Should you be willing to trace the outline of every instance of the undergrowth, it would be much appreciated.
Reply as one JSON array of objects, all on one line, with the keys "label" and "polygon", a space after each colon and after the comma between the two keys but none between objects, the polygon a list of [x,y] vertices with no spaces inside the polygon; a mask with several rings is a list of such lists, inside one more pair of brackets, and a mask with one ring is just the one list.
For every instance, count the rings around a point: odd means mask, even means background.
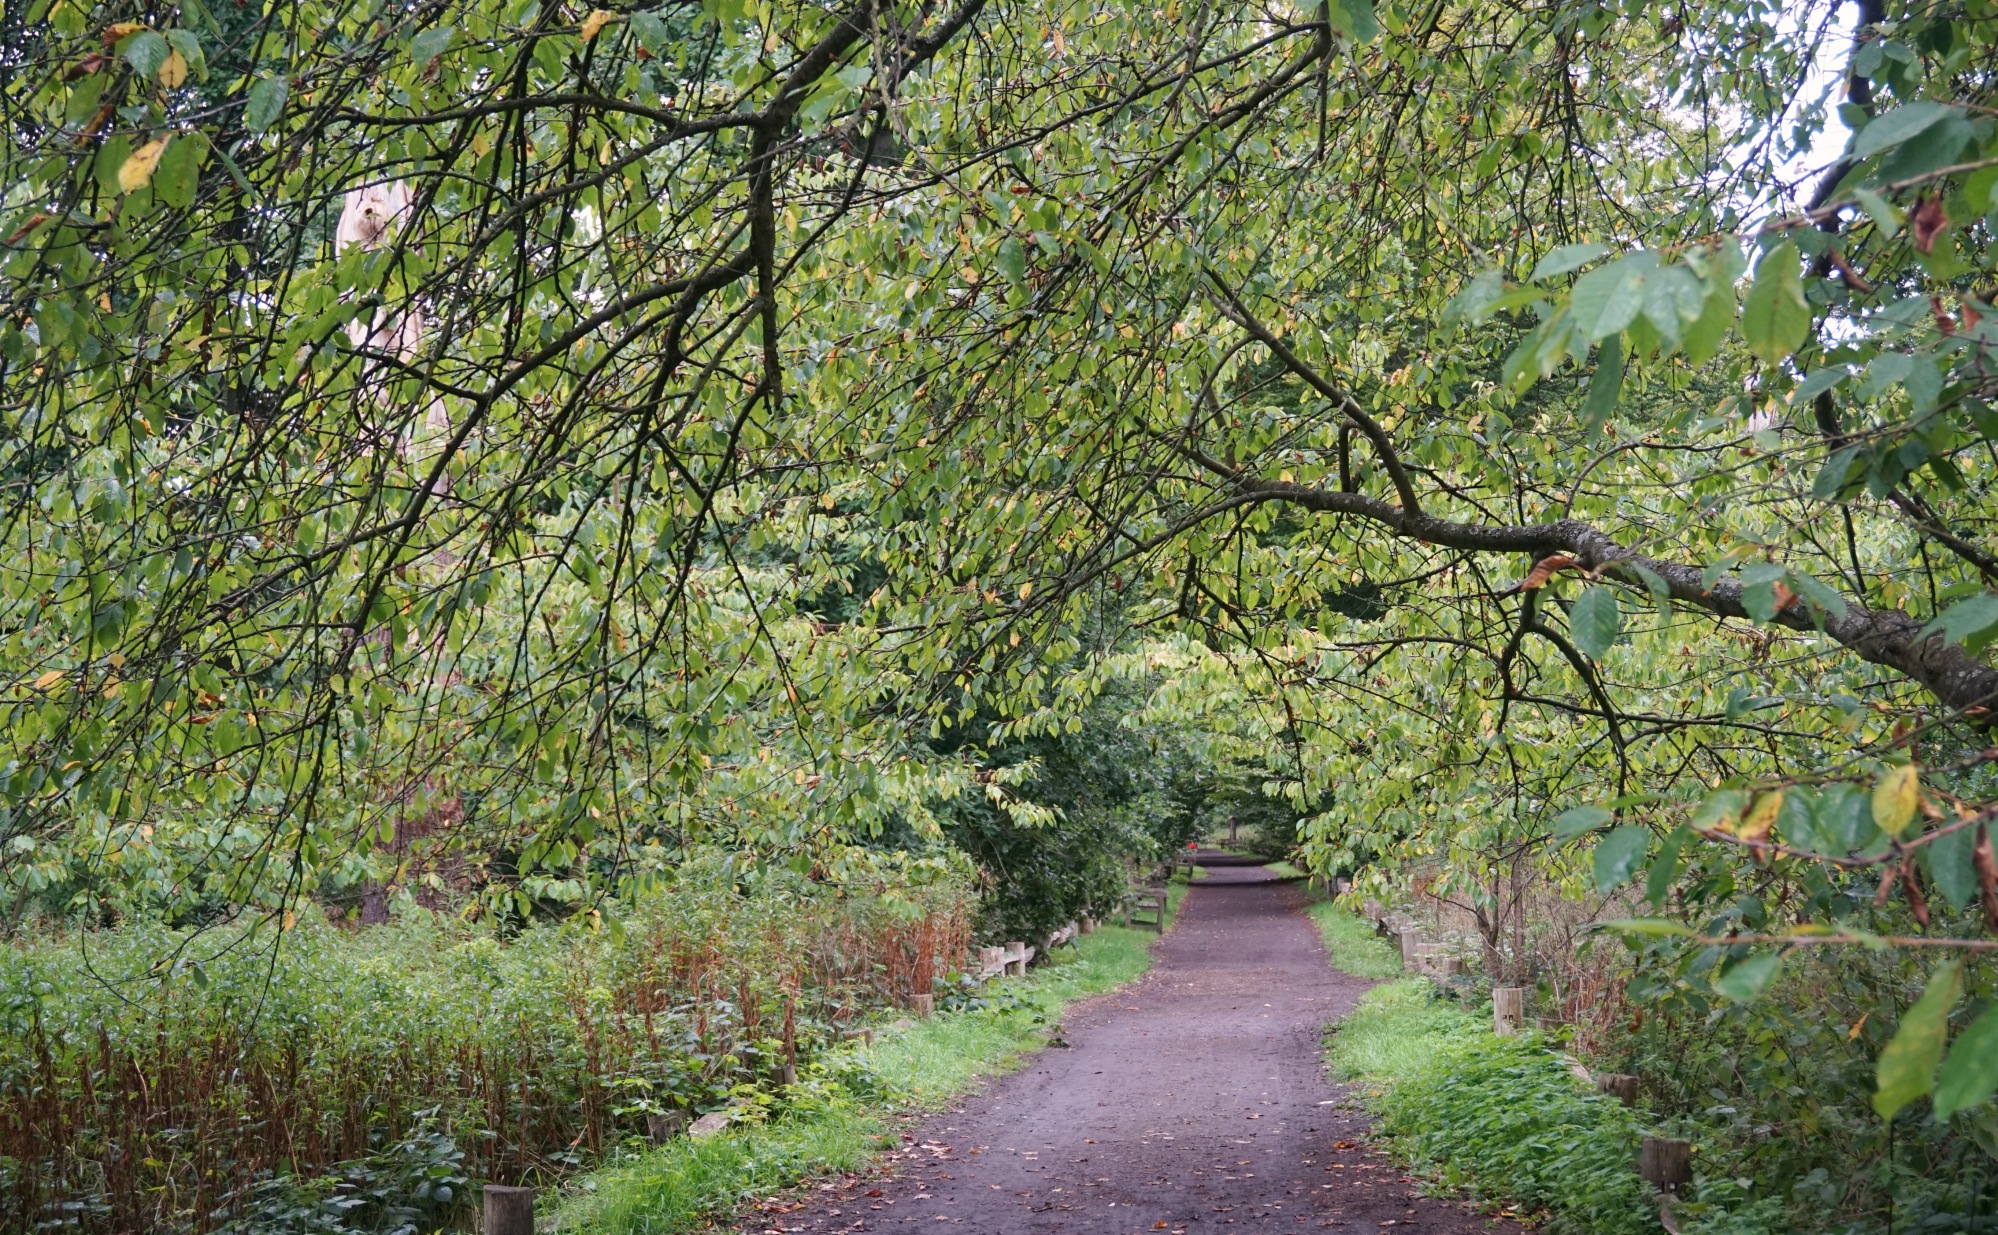
[{"label": "undergrowth", "polygon": [[[802,1098],[765,1122],[744,1124],[700,1141],[680,1137],[661,1147],[633,1150],[602,1170],[575,1182],[553,1212],[553,1230],[601,1235],[670,1235],[691,1229],[749,1199],[818,1174],[855,1169],[874,1151],[894,1144],[889,1122],[896,1114],[940,1109],[981,1076],[1009,1071],[1045,1041],[1053,1018],[1072,1001],[1120,986],[1139,976],[1150,964],[1151,931],[1106,926],[1050,959],[1025,982],[1004,984],[979,1006],[891,1029],[869,1047],[854,1045],[831,1054],[804,1079]],[[1181,884],[1173,889],[1175,903],[1185,895]]]},{"label": "undergrowth", "polygon": [[769,1103],[789,1059],[805,1067],[839,1043],[842,1031],[932,986],[968,942],[971,890],[953,870],[885,861],[875,876],[828,887],[783,874],[743,884],[720,862],[688,863],[677,883],[621,907],[603,930],[583,919],[504,934],[436,919],[373,927],[353,934],[302,919],[283,931],[231,924],[198,932],[146,926],[18,939],[0,947],[0,1231],[54,1225],[73,1232],[371,1231],[395,1227],[403,1210],[444,1216],[466,1207],[466,1180],[543,1184],[591,1166],[661,1112],[690,1116],[747,1102]]},{"label": "undergrowth", "polygon": [[1435,998],[1427,980],[1407,978],[1371,990],[1351,1017],[1332,1032],[1331,1061],[1335,1074],[1369,1084],[1371,1101],[1397,1154],[1445,1186],[1464,1189],[1485,1200],[1513,1202],[1548,1214],[1552,1231],[1601,1235],[1653,1235],[1660,1227],[1633,1169],[1642,1132],[1635,1115],[1607,1097],[1585,1089],[1537,1034],[1496,1038],[1473,1015]]}]

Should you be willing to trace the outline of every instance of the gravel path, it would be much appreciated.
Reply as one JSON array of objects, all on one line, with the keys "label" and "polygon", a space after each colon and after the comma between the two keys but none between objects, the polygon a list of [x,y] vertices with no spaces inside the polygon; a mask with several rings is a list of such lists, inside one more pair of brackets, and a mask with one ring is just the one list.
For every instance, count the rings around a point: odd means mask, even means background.
[{"label": "gravel path", "polygon": [[744,1232],[910,1232],[963,1228],[981,1235],[1106,1235],[1341,1230],[1466,1234],[1502,1228],[1447,1202],[1424,1199],[1388,1159],[1364,1146],[1369,1123],[1349,1092],[1325,1079],[1320,1047],[1322,1027],[1349,1011],[1370,983],[1333,971],[1295,890],[1259,867],[1222,866],[1214,853],[1209,877],[1194,884],[1151,972],[1130,987],[1070,1007],[1061,1036],[1071,1045],[1045,1049],[1023,1070],[996,1080],[957,1110],[930,1118],[904,1135],[903,1146],[872,1173],[824,1183],[751,1214]]}]

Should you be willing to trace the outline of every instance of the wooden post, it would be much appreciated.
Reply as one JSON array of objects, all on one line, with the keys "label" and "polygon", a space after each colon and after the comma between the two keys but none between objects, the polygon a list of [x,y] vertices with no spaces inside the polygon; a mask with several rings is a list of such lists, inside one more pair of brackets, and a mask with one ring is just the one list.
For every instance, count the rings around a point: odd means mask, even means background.
[{"label": "wooden post", "polygon": [[1493,1000],[1494,1032],[1500,1036],[1511,1036],[1518,1033],[1523,1019],[1524,1009],[1524,989],[1519,987],[1495,987],[1492,992]]},{"label": "wooden post", "polygon": [[1085,935],[1094,933],[1097,928],[1097,923],[1095,918],[1091,917],[1084,917],[1079,920],[1079,932]]},{"label": "wooden post", "polygon": [[1640,1176],[1663,1192],[1676,1194],[1679,1187],[1692,1180],[1691,1161],[1691,1141],[1648,1136],[1642,1141],[1639,1165]]},{"label": "wooden post", "polygon": [[1616,1097],[1622,1106],[1629,1107],[1635,1106],[1637,1099],[1638,1079],[1635,1075],[1606,1073],[1595,1076],[1596,1084],[1601,1092]]},{"label": "wooden post", "polygon": [[1440,960],[1440,971],[1443,977],[1462,976],[1465,972],[1464,960],[1458,957],[1450,957]]},{"label": "wooden post", "polygon": [[910,1006],[918,1018],[926,1019],[934,1015],[935,1005],[935,997],[932,993],[911,996]]},{"label": "wooden post", "polygon": [[1399,942],[1403,966],[1407,969],[1415,967],[1422,945],[1421,935],[1417,930],[1410,928],[1402,932],[1399,937]]},{"label": "wooden post", "polygon": [[529,1187],[517,1187],[488,1184],[483,1187],[484,1235],[534,1235],[534,1202],[536,1189]]}]

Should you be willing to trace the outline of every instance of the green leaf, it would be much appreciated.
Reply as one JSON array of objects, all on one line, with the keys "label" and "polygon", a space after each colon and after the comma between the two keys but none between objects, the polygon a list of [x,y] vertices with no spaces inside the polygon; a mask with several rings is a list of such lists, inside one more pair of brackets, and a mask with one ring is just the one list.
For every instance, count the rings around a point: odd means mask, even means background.
[{"label": "green leaf", "polygon": [[1735,323],[1737,305],[1732,279],[1723,269],[1711,274],[1707,292],[1700,315],[1681,332],[1680,347],[1688,361],[1697,366],[1704,363],[1713,356]]},{"label": "green leaf", "polygon": [[1599,806],[1585,805],[1570,808],[1556,817],[1553,824],[1553,838],[1557,841],[1564,841],[1607,824],[1614,819],[1612,812]]},{"label": "green leaf", "polygon": [[1740,602],[1750,617],[1759,622],[1771,622],[1781,610],[1776,585],[1787,581],[1787,570],[1778,564],[1764,562],[1750,565],[1742,571],[1743,589]]},{"label": "green leaf", "polygon": [[1787,240],[1765,254],[1757,266],[1755,278],[1745,300],[1742,313],[1742,333],[1751,352],[1773,365],[1791,356],[1808,338],[1812,314],[1803,294],[1800,255],[1795,244]]},{"label": "green leaf", "polygon": [[1678,872],[1679,859],[1684,846],[1692,834],[1686,826],[1676,827],[1667,838],[1657,858],[1651,863],[1646,884],[1645,900],[1654,905],[1662,907],[1665,903]]},{"label": "green leaf", "polygon": [[1018,283],[1024,279],[1026,270],[1026,262],[1024,249],[1019,240],[1009,236],[1000,244],[997,254],[997,267],[1001,275],[1009,282]]},{"label": "green leaf", "polygon": [[143,78],[153,78],[166,62],[173,49],[165,37],[158,32],[146,30],[128,36],[118,44],[120,53],[136,73]]},{"label": "green leaf", "polygon": [[1731,826],[1748,804],[1751,795],[1746,791],[1739,789],[1724,789],[1709,795],[1694,812],[1689,822],[1693,829],[1711,829],[1716,827]]},{"label": "green leaf", "polygon": [[280,75],[260,80],[250,90],[244,116],[245,127],[252,134],[260,135],[269,131],[281,116],[289,95],[289,79]]},{"label": "green leaf", "polygon": [[1862,446],[1856,444],[1844,447],[1832,454],[1818,474],[1813,484],[1813,496],[1822,501],[1835,501],[1843,496],[1851,483],[1852,475],[1859,460]]},{"label": "green leaf", "polygon": [[1977,833],[1983,824],[1956,827],[1954,831],[1944,832],[1922,846],[1924,864],[1934,885],[1954,909],[1961,910],[1969,904],[1977,892],[1977,878],[1973,858],[1973,848]]},{"label": "green leaf", "polygon": [[1863,159],[1915,137],[1952,114],[1954,109],[1930,100],[1921,100],[1897,108],[1876,117],[1861,130],[1852,143],[1852,158]]},{"label": "green leaf", "polygon": [[1582,424],[1592,432],[1603,423],[1614,409],[1619,396],[1625,369],[1622,336],[1618,335],[1605,340],[1600,348],[1597,367],[1593,375],[1581,413]]},{"label": "green leaf", "polygon": [[1769,952],[1753,954],[1738,961],[1713,980],[1712,985],[1716,992],[1735,1002],[1746,1003],[1761,995],[1780,970],[1782,958],[1780,953]]},{"label": "green leaf", "polygon": [[1642,862],[1651,836],[1649,829],[1638,825],[1627,825],[1613,830],[1597,844],[1593,859],[1593,876],[1598,891],[1607,892],[1621,886],[1631,879]]},{"label": "green leaf", "polygon": [[1529,281],[1537,281],[1571,272],[1585,264],[1602,256],[1609,251],[1606,246],[1590,242],[1563,245],[1548,253],[1537,263],[1529,277]]},{"label": "green leaf", "polygon": [[200,134],[184,133],[175,136],[166,147],[152,180],[152,187],[162,201],[172,207],[184,209],[192,205],[196,194],[200,169],[207,152],[207,142]]},{"label": "green leaf", "polygon": [[1662,604],[1671,600],[1670,584],[1665,578],[1646,567],[1635,562],[1626,562],[1619,565],[1637,576],[1653,599]]},{"label": "green leaf", "polygon": [[409,58],[420,66],[427,66],[450,47],[456,35],[455,26],[445,25],[431,28],[417,34],[411,38],[408,49]]},{"label": "green leaf", "polygon": [[207,72],[204,53],[198,38],[192,31],[177,28],[165,31],[165,37],[174,51],[179,51],[197,81],[206,80]]},{"label": "green leaf", "polygon": [[1903,1016],[1894,1038],[1883,1049],[1876,1066],[1877,1089],[1873,1104],[1878,1115],[1888,1120],[1910,1103],[1930,1092],[1944,1050],[1948,1015],[1961,987],[1963,963],[1960,959],[1948,962],[1934,974],[1922,996]]},{"label": "green leaf", "polygon": [[1947,1119],[1958,1112],[1983,1103],[1998,1091],[1998,1001],[1994,1001],[1958,1036],[1941,1068],[1934,1091],[1934,1111],[1938,1119]]},{"label": "green leaf", "polygon": [[1636,918],[1604,921],[1598,924],[1598,929],[1619,933],[1643,935],[1653,937],[1680,937],[1692,935],[1693,931],[1683,923],[1671,919],[1655,918]]},{"label": "green leaf", "polygon": [[1970,651],[1977,651],[1998,636],[1998,598],[1985,592],[1960,601],[1946,609],[1924,628],[1920,637],[1926,638],[1939,633],[1950,642],[1961,643]]},{"label": "green leaf", "polygon": [[1808,573],[1792,568],[1787,571],[1788,583],[1796,593],[1804,598],[1808,604],[1837,618],[1844,618],[1847,608],[1846,600],[1837,591]]},{"label": "green leaf", "polygon": [[670,28],[658,10],[633,13],[629,19],[628,27],[642,48],[655,53],[671,39]]},{"label": "green leaf", "polygon": [[1647,277],[1645,284],[1643,318],[1653,324],[1669,345],[1676,345],[1685,324],[1697,319],[1704,309],[1706,297],[1704,285],[1694,272],[1685,265],[1674,265],[1656,270]]},{"label": "green leaf", "polygon": [[1789,400],[1791,407],[1800,407],[1814,400],[1817,395],[1835,388],[1850,377],[1851,369],[1842,363],[1822,366],[1808,374],[1792,393]]},{"label": "green leaf", "polygon": [[1871,816],[1867,795],[1855,785],[1840,783],[1827,786],[1819,793],[1814,816],[1819,836],[1839,854],[1862,850],[1879,838],[1879,831]]},{"label": "green leaf", "polygon": [[1374,7],[1370,0],[1335,0],[1330,6],[1330,15],[1333,25],[1350,39],[1358,44],[1371,44],[1379,35],[1380,29]]},{"label": "green leaf", "polygon": [[1475,276],[1448,302],[1442,314],[1442,324],[1475,323],[1483,319],[1504,291],[1501,273],[1495,269],[1486,269]]},{"label": "green leaf", "polygon": [[1877,226],[1882,239],[1891,239],[1898,231],[1901,225],[1901,214],[1892,204],[1871,189],[1862,188],[1855,191],[1854,195],[1861,207]]},{"label": "green leaf", "polygon": [[1643,307],[1645,276],[1657,267],[1657,254],[1647,252],[1630,255],[1590,272],[1577,281],[1571,295],[1569,309],[1575,327],[1586,341],[1593,342],[1621,332],[1633,322]]},{"label": "green leaf", "polygon": [[1573,606],[1569,615],[1570,631],[1576,645],[1593,659],[1600,661],[1615,642],[1620,630],[1621,615],[1617,597],[1612,589],[1600,585],[1587,588]]}]

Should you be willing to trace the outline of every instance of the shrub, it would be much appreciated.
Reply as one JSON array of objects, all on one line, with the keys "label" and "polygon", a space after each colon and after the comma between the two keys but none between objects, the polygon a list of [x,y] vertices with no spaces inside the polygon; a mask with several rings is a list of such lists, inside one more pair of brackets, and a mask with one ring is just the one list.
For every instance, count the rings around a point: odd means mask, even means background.
[{"label": "shrub", "polygon": [[[146,925],[15,944],[0,955],[0,1228],[21,1229],[58,1219],[74,1230],[210,1231],[258,1208],[300,1213],[298,1179],[328,1191],[303,1209],[381,1218],[421,1190],[391,1186],[396,1164],[420,1149],[454,1159],[450,1175],[502,1182],[541,1181],[581,1167],[642,1127],[650,1109],[710,1110],[764,1091],[789,1059],[809,1060],[855,1019],[931,986],[964,951],[973,909],[964,879],[947,869],[889,861],[843,887],[814,884],[788,874],[746,881],[719,859],[691,864],[675,884],[628,905],[599,930],[583,919],[511,936],[422,921],[348,932],[302,922],[283,934],[242,925],[198,933]],[[435,1188],[416,1199],[446,1204]]]},{"label": "shrub", "polygon": [[1332,1063],[1342,1074],[1375,1081],[1383,1126],[1406,1157],[1435,1171],[1442,1182],[1549,1211],[1556,1230],[1602,1235],[1650,1235],[1659,1229],[1633,1168],[1642,1134],[1634,1115],[1611,1099],[1581,1087],[1566,1065],[1537,1035],[1495,1038],[1469,1014],[1433,999],[1427,981],[1409,980],[1375,989],[1336,1035]]}]

